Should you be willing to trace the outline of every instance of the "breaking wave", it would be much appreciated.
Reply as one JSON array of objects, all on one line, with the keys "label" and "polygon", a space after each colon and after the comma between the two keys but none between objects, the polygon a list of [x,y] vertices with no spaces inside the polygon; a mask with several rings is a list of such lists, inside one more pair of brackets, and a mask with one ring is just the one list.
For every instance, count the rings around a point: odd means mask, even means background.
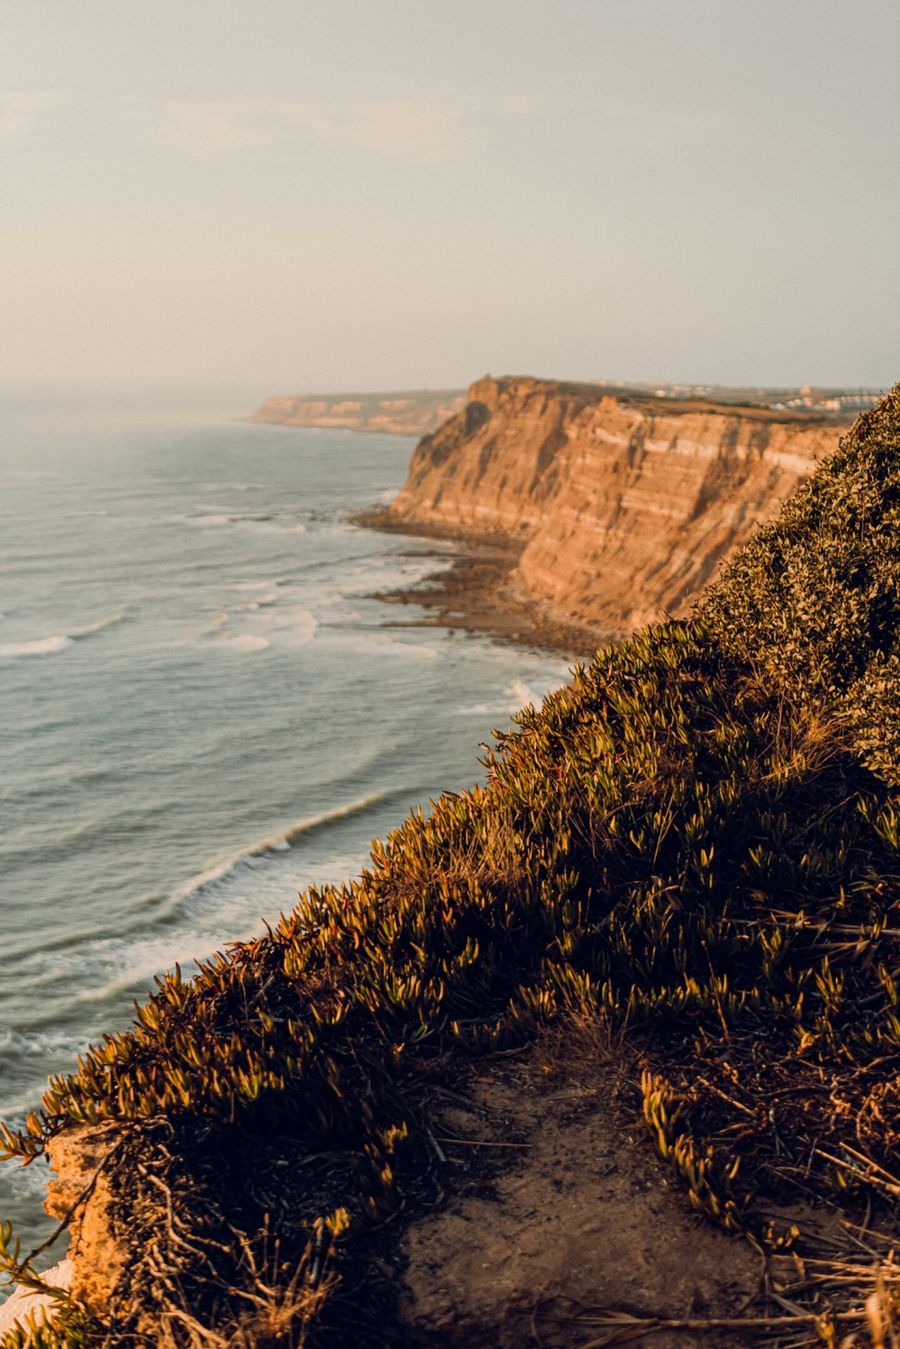
[{"label": "breaking wave", "polygon": [[14,659],[45,656],[57,654],[67,649],[77,641],[91,637],[123,621],[126,613],[119,613],[88,626],[68,633],[61,633],[28,641],[0,644],[0,659]]},{"label": "breaking wave", "polygon": [[44,638],[25,642],[0,644],[0,658],[13,659],[51,655],[59,653],[73,644],[73,639],[64,633]]},{"label": "breaking wave", "polygon": [[515,701],[515,710],[531,706],[540,709],[543,699],[519,678],[513,680],[510,686],[510,695]]},{"label": "breaking wave", "polygon": [[127,616],[126,610],[100,620],[93,624],[67,634],[74,640],[90,637],[117,625],[124,621]]},{"label": "breaking wave", "polygon": [[232,854],[192,877],[170,895],[173,904],[179,904],[201,893],[225,878],[244,865],[252,864],[255,859],[289,851],[297,840],[333,822],[361,813],[382,802],[391,793],[379,792],[310,817],[303,818],[282,832],[268,836]]},{"label": "breaking wave", "polygon": [[220,639],[222,646],[229,650],[244,653],[260,651],[266,649],[270,646],[269,640],[261,635],[249,634],[242,634],[234,637],[228,637],[223,635]]}]

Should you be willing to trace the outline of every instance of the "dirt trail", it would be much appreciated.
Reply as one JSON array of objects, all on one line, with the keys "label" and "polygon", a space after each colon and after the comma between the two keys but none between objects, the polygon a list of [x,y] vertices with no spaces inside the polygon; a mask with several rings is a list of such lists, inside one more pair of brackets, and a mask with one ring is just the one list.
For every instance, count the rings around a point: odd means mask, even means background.
[{"label": "dirt trail", "polygon": [[[465,1182],[438,1212],[414,1223],[404,1235],[402,1314],[416,1344],[457,1349],[520,1349],[527,1344],[552,1349],[598,1344],[608,1332],[590,1324],[591,1309],[601,1308],[673,1318],[732,1316],[755,1298],[760,1276],[759,1256],[745,1240],[729,1238],[693,1213],[667,1167],[656,1159],[631,1108],[617,1099],[615,1076],[610,1066],[570,1069],[540,1053],[529,1060],[510,1062],[473,1082],[475,1110],[451,1105],[434,1125],[434,1144],[451,1160],[471,1168],[473,1158],[490,1158],[491,1179]],[[668,1331],[640,1341],[657,1349],[740,1344],[731,1334]],[[638,1343],[637,1338],[623,1338],[615,1344]]]}]

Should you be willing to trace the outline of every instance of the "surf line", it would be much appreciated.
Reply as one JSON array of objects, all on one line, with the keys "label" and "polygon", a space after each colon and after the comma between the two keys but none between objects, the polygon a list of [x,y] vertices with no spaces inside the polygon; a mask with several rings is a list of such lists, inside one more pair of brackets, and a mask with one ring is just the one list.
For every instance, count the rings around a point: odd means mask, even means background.
[{"label": "surf line", "polygon": [[0,645],[0,658],[7,659],[54,655],[72,646],[74,642],[94,636],[124,621],[127,615],[125,611],[83,628],[64,633],[55,634],[49,637],[10,643]]},{"label": "surf line", "polygon": [[291,849],[297,840],[335,821],[361,813],[391,796],[394,792],[379,792],[318,814],[301,819],[283,831],[266,837],[221,859],[195,875],[171,893],[166,910],[156,917],[164,917],[174,907],[220,881],[252,859],[285,852]]}]

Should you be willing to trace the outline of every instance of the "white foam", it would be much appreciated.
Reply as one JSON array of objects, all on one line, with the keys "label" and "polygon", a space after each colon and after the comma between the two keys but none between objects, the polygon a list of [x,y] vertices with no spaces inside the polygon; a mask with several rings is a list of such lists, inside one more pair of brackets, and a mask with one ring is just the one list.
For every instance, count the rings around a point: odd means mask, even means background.
[{"label": "white foam", "polygon": [[380,654],[392,657],[400,656],[404,658],[416,657],[432,661],[442,658],[440,650],[429,645],[396,639],[377,633],[358,632],[351,629],[339,633],[341,644],[348,650],[357,650],[371,656]]},{"label": "white foam", "polygon": [[388,644],[394,648],[400,648],[406,653],[419,656],[431,660],[435,660],[440,658],[440,653],[436,648],[422,644],[413,643],[402,641],[392,641]]},{"label": "white foam", "polygon": [[244,653],[264,650],[270,646],[269,640],[263,636],[252,634],[243,634],[233,637],[222,636],[222,643],[230,650]]},{"label": "white foam", "polygon": [[[177,962],[188,974],[196,959],[206,954],[209,944],[205,934],[191,934],[191,938],[196,941],[195,954],[186,956],[185,933],[176,933],[154,942],[145,939],[139,944],[122,945],[119,949],[108,951],[106,960],[97,962],[94,971],[94,979],[70,998],[71,1004],[86,1005],[102,1003],[142,984],[148,985],[161,970],[172,969]],[[248,920],[245,931],[236,938],[249,936],[255,926]],[[105,980],[101,977],[108,972],[111,976]]]},{"label": "white foam", "polygon": [[73,639],[78,639],[94,635],[115,626],[125,620],[126,612],[121,612],[100,620],[93,624],[74,631],[69,634]]},{"label": "white foam", "polygon": [[282,517],[270,515],[248,515],[244,516],[231,516],[232,523],[239,525],[250,526],[259,531],[282,534],[289,533],[306,533],[306,526],[301,523],[292,523]]},{"label": "white foam", "polygon": [[268,512],[207,512],[194,514],[179,514],[169,519],[197,528],[218,528],[230,525],[243,526],[251,526],[269,531],[300,533],[306,532],[306,526],[301,523],[289,523]]},{"label": "white foam", "polygon": [[0,644],[0,658],[13,659],[51,655],[59,653],[73,644],[73,638],[65,634],[59,634],[26,642]]},{"label": "white foam", "polygon": [[126,615],[122,612],[100,620],[95,623],[79,629],[29,641],[9,643],[0,645],[0,659],[13,659],[57,654],[71,646],[74,641],[93,636],[123,621]]},{"label": "white foam", "polygon": [[232,522],[232,517],[226,514],[210,515],[193,516],[181,515],[174,517],[178,522],[187,524],[193,527],[202,528],[222,527]]},{"label": "white foam", "polygon": [[76,1054],[81,1047],[82,1039],[79,1034],[58,1028],[45,1031],[37,1030],[16,1030],[0,1024],[0,1049],[6,1055],[23,1056],[27,1055],[43,1057],[49,1054]]},{"label": "white foam", "polygon": [[309,609],[303,606],[294,606],[293,608],[277,611],[269,617],[272,627],[277,631],[278,635],[300,643],[306,643],[312,640],[315,635],[319,625],[317,619]]},{"label": "white foam", "polygon": [[539,708],[543,700],[541,696],[536,693],[519,678],[513,680],[509,688],[510,695],[515,701],[515,709],[530,707]]}]

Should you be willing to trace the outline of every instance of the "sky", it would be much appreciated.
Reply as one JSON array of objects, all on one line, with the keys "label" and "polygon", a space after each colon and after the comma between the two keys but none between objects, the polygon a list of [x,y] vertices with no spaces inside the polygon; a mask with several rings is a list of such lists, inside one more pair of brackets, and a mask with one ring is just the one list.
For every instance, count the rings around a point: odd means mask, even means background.
[{"label": "sky", "polygon": [[415,0],[0,0],[0,382],[30,384],[258,385],[259,393],[458,387],[488,371],[584,379],[887,386],[900,379],[900,79],[900,5],[890,0]]}]

